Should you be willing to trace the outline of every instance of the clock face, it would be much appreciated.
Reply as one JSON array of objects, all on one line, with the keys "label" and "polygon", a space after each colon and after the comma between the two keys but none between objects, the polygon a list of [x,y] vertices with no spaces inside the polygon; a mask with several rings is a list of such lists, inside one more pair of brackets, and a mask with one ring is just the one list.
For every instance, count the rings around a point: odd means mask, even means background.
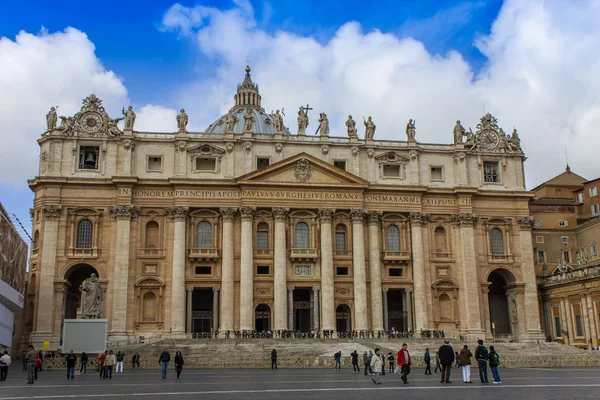
[{"label": "clock face", "polygon": [[498,137],[496,133],[491,131],[487,131],[482,133],[481,137],[481,141],[482,145],[486,148],[493,148],[497,146],[498,144]]},{"label": "clock face", "polygon": [[86,113],[82,118],[82,126],[84,130],[89,131],[91,132],[96,131],[100,128],[102,124],[102,120],[101,116],[95,113]]}]

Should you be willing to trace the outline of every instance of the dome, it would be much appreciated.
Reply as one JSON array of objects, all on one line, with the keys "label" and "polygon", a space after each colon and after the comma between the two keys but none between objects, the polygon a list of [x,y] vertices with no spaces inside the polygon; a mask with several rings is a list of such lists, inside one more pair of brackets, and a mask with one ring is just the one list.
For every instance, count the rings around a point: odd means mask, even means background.
[{"label": "dome", "polygon": [[[272,114],[267,114],[261,106],[261,98],[257,85],[253,83],[250,74],[250,67],[246,66],[246,73],[244,81],[238,85],[237,92],[234,97],[235,105],[228,113],[222,116],[213,123],[206,129],[206,133],[222,134],[227,133],[241,134],[247,132],[262,134],[275,134],[274,120]],[[245,119],[247,119],[247,113],[253,117],[252,129],[245,131]],[[282,126],[282,134],[291,134],[286,126]],[[228,132],[228,121],[232,121],[232,126],[230,126]]]}]

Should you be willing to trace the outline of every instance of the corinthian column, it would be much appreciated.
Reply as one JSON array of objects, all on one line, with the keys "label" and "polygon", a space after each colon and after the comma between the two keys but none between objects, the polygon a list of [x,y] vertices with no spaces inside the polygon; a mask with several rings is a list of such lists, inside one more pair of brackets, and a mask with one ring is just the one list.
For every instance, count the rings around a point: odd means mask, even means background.
[{"label": "corinthian column", "polygon": [[222,247],[221,270],[222,279],[221,284],[221,314],[219,331],[224,334],[227,330],[231,331],[234,330],[234,244],[233,223],[237,208],[222,208],[220,209],[223,227],[222,234]]},{"label": "corinthian column", "polygon": [[353,228],[353,260],[354,282],[354,316],[355,324],[354,329],[359,330],[368,330],[368,316],[366,293],[366,280],[365,263],[364,240],[364,211],[361,209],[353,209],[350,213]]},{"label": "corinthian column", "polygon": [[416,332],[422,329],[427,329],[428,317],[425,283],[425,270],[423,249],[422,224],[428,218],[428,214],[417,212],[410,214],[412,251],[413,269],[414,293],[414,306],[415,324],[414,331]]},{"label": "corinthian column", "polygon": [[320,221],[321,243],[321,282],[322,302],[321,306],[322,322],[322,330],[335,330],[334,287],[333,255],[332,234],[332,214],[336,211],[333,209],[319,209],[318,213]]},{"label": "corinthian column", "polygon": [[[368,211],[369,249],[370,286],[371,314],[371,324],[372,330],[377,331],[384,329],[384,325],[382,305],[382,298],[380,256],[380,247],[379,243],[380,229],[380,220],[381,212]],[[387,305],[387,299],[385,301]]]},{"label": "corinthian column", "polygon": [[280,207],[272,209],[272,213],[275,221],[274,236],[274,330],[287,330],[287,273],[286,250],[286,220],[289,209]]},{"label": "corinthian column", "polygon": [[186,221],[188,213],[188,207],[169,207],[165,208],[168,218],[174,223],[173,236],[173,255],[171,285],[171,333],[183,337],[185,334],[186,310],[185,270],[186,263],[185,259],[186,241]]},{"label": "corinthian column", "polygon": [[127,339],[126,329],[127,319],[129,262],[130,256],[130,241],[131,219],[137,214],[139,209],[131,205],[118,205],[109,210],[110,217],[117,222],[117,229],[115,247],[115,253],[113,279],[112,285],[113,289],[111,336],[111,340],[115,341]]},{"label": "corinthian column", "polygon": [[255,207],[243,207],[239,209],[242,222],[241,235],[241,263],[240,286],[240,330],[253,330],[254,325],[253,317],[254,313],[253,292],[253,231],[252,227],[253,215],[255,211]]}]

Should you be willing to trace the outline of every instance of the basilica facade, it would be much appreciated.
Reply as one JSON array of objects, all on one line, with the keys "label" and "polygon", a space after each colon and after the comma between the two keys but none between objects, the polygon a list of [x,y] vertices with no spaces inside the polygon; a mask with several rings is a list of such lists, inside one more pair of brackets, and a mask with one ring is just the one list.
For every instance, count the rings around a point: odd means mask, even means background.
[{"label": "basilica facade", "polygon": [[34,238],[31,253],[24,342],[60,347],[63,320],[80,316],[80,284],[95,272],[103,288],[102,317],[108,320],[109,340],[119,341],[144,337],[183,338],[198,334],[243,330],[350,331],[359,330],[415,332],[437,329],[450,334],[489,338],[494,335],[524,341],[542,338],[536,287],[529,202],[532,195],[525,190],[522,152],[517,133],[506,135],[492,115],[484,114],[473,133],[459,123],[448,129],[449,144],[421,144],[412,119],[406,126],[406,140],[378,140],[373,119],[366,120],[364,133],[350,116],[343,129],[344,137],[329,135],[342,130],[330,128],[326,113],[320,113],[317,135],[307,134],[309,106],[298,109],[296,134],[287,127],[280,112],[265,113],[260,93],[247,68],[245,78],[237,88],[232,109],[202,132],[187,131],[188,115],[181,109],[172,134],[135,131],[135,111],[123,109],[123,118],[112,119],[94,94],[85,99],[79,112],[58,122],[54,108],[47,116],[47,129],[40,138],[40,174],[28,182],[36,197],[32,211]]}]

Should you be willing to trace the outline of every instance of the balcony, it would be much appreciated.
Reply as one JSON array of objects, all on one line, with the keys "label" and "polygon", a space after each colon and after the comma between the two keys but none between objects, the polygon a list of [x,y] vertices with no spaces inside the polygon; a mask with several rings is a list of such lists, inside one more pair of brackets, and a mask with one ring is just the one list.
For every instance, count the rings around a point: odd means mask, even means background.
[{"label": "balcony", "polygon": [[351,260],[353,256],[352,251],[350,250],[335,250],[333,253],[334,258],[340,260]]},{"label": "balcony", "polygon": [[488,254],[488,263],[513,263],[514,261],[514,256],[509,254]]},{"label": "balcony", "polygon": [[382,254],[382,259],[384,262],[391,263],[400,263],[404,261],[410,261],[411,257],[411,252],[407,251],[383,251]]},{"label": "balcony", "polygon": [[438,251],[430,254],[431,261],[450,262],[452,262],[452,253],[448,252],[440,252]]},{"label": "balcony", "polygon": [[96,248],[69,248],[67,257],[72,258],[97,258],[98,256],[98,249]]},{"label": "balcony", "polygon": [[261,258],[263,259],[268,258],[272,258],[274,253],[273,250],[267,249],[255,249],[254,252],[254,257],[257,258]]},{"label": "balcony", "polygon": [[219,259],[219,252],[217,248],[191,248],[189,254],[189,259],[194,261],[214,261]]},{"label": "balcony", "polygon": [[308,261],[318,259],[319,255],[318,249],[314,248],[291,248],[289,252],[289,258],[293,260],[303,260]]},{"label": "balcony", "polygon": [[138,257],[147,259],[162,258],[164,257],[162,248],[140,248],[138,252]]}]

